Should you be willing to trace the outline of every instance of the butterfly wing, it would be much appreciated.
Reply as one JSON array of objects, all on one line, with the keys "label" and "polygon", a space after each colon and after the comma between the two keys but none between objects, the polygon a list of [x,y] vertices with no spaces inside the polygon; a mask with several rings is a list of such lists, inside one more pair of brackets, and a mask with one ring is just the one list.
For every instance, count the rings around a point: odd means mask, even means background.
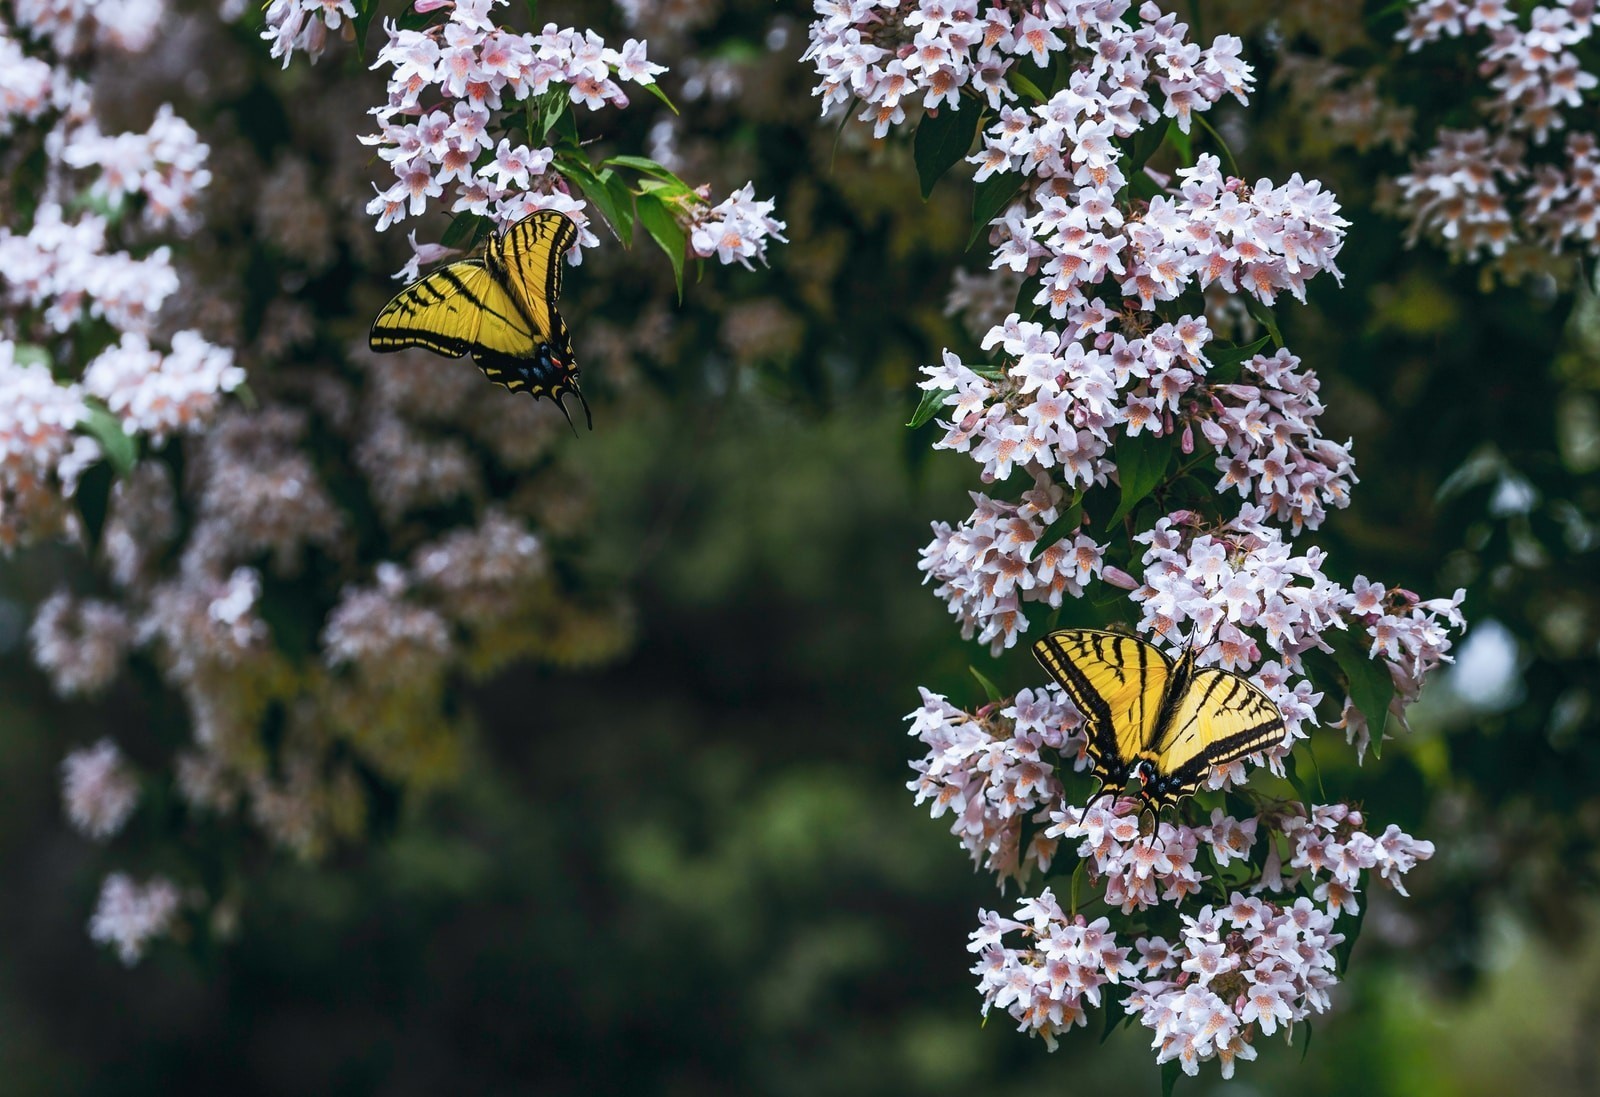
[{"label": "butterfly wing", "polygon": [[1049,634],[1034,644],[1034,655],[1064,689],[1084,715],[1094,775],[1104,787],[1119,788],[1128,780],[1134,757],[1146,747],[1155,726],[1172,669],[1169,659],[1153,645],[1128,636],[1103,630],[1069,629]]},{"label": "butterfly wing", "polygon": [[1281,742],[1286,732],[1281,712],[1263,690],[1240,675],[1216,669],[1196,670],[1160,743],[1156,745],[1158,783],[1148,794],[1157,808],[1175,805],[1181,798],[1194,794],[1214,766],[1226,765]]},{"label": "butterfly wing", "polygon": [[513,224],[500,238],[490,240],[485,258],[492,270],[499,274],[541,340],[551,343],[558,355],[565,355],[570,341],[565,324],[555,307],[561,291],[565,254],[577,239],[577,229],[571,218],[552,210],[540,210]]},{"label": "butterfly wing", "polygon": [[381,353],[415,346],[452,357],[469,354],[488,379],[510,390],[552,399],[559,407],[566,392],[576,393],[588,414],[587,404],[577,386],[567,330],[553,307],[553,299],[526,292],[526,273],[548,259],[552,269],[540,272],[540,285],[559,292],[561,254],[577,235],[570,219],[551,213],[558,225],[537,214],[516,224],[500,239],[490,239],[483,258],[463,260],[438,269],[401,290],[380,312],[369,335],[369,347]]},{"label": "butterfly wing", "polygon": [[448,264],[402,289],[379,313],[369,335],[369,345],[373,351],[390,352],[415,346],[454,358],[469,353],[490,355],[498,359],[532,358],[539,342],[512,298],[480,259],[469,259]]}]

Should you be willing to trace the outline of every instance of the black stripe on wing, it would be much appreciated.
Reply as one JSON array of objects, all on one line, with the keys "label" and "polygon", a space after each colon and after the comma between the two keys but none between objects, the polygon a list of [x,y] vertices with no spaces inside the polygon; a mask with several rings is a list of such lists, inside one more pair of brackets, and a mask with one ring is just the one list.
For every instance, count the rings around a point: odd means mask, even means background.
[{"label": "black stripe on wing", "polygon": [[1129,760],[1121,757],[1116,735],[1114,719],[1108,702],[1093,686],[1075,662],[1071,645],[1052,633],[1036,642],[1033,648],[1036,658],[1064,689],[1083,714],[1088,730],[1088,746],[1093,763],[1092,774],[1105,785],[1119,785],[1126,780]]}]

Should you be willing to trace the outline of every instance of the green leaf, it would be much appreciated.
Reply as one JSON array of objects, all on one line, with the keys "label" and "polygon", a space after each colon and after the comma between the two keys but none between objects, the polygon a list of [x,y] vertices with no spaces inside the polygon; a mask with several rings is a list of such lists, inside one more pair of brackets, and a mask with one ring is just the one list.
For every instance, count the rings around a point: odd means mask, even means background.
[{"label": "green leaf", "polygon": [[1304,1026],[1305,1032],[1305,1038],[1302,1047],[1302,1063],[1304,1063],[1310,1047],[1312,1039],[1312,1026],[1309,1019],[1304,1019],[1299,1023]]},{"label": "green leaf", "polygon": [[944,403],[944,399],[954,391],[950,389],[929,389],[924,392],[912,417],[906,426],[913,429],[919,428],[934,418]]},{"label": "green leaf", "polygon": [[1205,356],[1210,364],[1206,378],[1213,383],[1232,383],[1241,376],[1243,363],[1261,353],[1271,338],[1265,335],[1244,346],[1213,346],[1206,349]]},{"label": "green leaf", "polygon": [[953,109],[947,106],[936,114],[926,115],[914,134],[913,151],[924,199],[928,199],[937,180],[967,155],[979,127],[982,110],[976,103],[968,102],[963,109]]},{"label": "green leaf", "polygon": [[1004,697],[994,683],[980,672],[976,667],[969,665],[969,671],[983,689],[987,698],[991,702],[1000,702]]},{"label": "green leaf", "polygon": [[1040,550],[1046,549],[1059,541],[1073,536],[1082,524],[1082,508],[1083,490],[1079,489],[1075,493],[1071,501],[1044,531],[1035,546]]},{"label": "green leaf", "polygon": [[1131,1015],[1121,1008],[1123,1003],[1131,996],[1133,987],[1124,984],[1116,984],[1105,988],[1102,999],[1105,1010],[1105,1017],[1099,1043],[1104,1044],[1119,1026],[1131,1020]]},{"label": "green leaf", "polygon": [[644,86],[646,91],[652,95],[660,101],[672,111],[675,116],[680,114],[678,109],[658,83],[653,82]]},{"label": "green leaf", "polygon": [[638,196],[636,200],[638,221],[667,255],[672,265],[680,303],[683,293],[683,273],[687,237],[684,230],[661,199],[656,194],[647,192]]},{"label": "green leaf", "polygon": [[985,233],[990,222],[1010,204],[1020,189],[1023,181],[1023,176],[1020,172],[1006,171],[995,173],[976,185],[973,203],[973,228],[965,249],[970,250]]},{"label": "green leaf", "polygon": [[[604,161],[604,166],[623,167],[669,182],[682,184],[682,180],[668,168],[649,158],[627,155],[617,155]],[[690,189],[684,183],[685,190]]]},{"label": "green leaf", "polygon": [[17,366],[24,367],[42,365],[48,368],[52,365],[51,358],[47,350],[38,344],[26,343],[16,343],[13,348],[13,360]]},{"label": "green leaf", "polygon": [[1339,975],[1343,977],[1348,970],[1349,960],[1363,927],[1365,916],[1370,904],[1370,896],[1363,896],[1360,908],[1350,919],[1348,924],[1341,923],[1338,928],[1345,935],[1345,939],[1333,949]]},{"label": "green leaf", "polygon": [[369,29],[379,7],[379,0],[356,0],[356,13],[353,23],[354,40],[358,57],[362,62],[366,61],[365,44]]},{"label": "green leaf", "polygon": [[1162,1097],[1171,1097],[1178,1079],[1182,1073],[1180,1059],[1171,1059],[1161,1065],[1161,1081]]},{"label": "green leaf", "polygon": [[98,441],[109,463],[118,475],[125,475],[131,471],[137,459],[137,441],[125,432],[119,419],[98,402],[88,402],[88,415],[80,423],[86,432]]},{"label": "green leaf", "polygon": [[1282,348],[1286,345],[1272,309],[1251,295],[1243,295],[1250,315],[1254,318],[1268,331],[1276,347]]},{"label": "green leaf", "polygon": [[1023,320],[1030,320],[1038,311],[1040,306],[1036,305],[1033,300],[1044,286],[1042,278],[1035,276],[1024,279],[1020,286],[1013,311],[1017,312]]},{"label": "green leaf", "polygon": [[1304,810],[1309,813],[1312,804],[1318,802],[1311,794],[1303,779],[1298,775],[1295,756],[1291,754],[1284,758],[1285,777],[1301,799]]},{"label": "green leaf", "polygon": [[668,181],[650,178],[642,178],[638,184],[638,190],[643,193],[650,193],[655,195],[664,202],[673,202],[692,194],[691,188],[681,180]]},{"label": "green leaf", "polygon": [[596,208],[626,246],[631,240],[634,214],[630,200],[631,192],[624,186],[621,191],[619,204],[619,195],[610,185],[610,180],[617,176],[610,168],[597,175],[581,156],[559,155],[553,164],[561,174],[580,188],[585,196]]},{"label": "green leaf", "polygon": [[1354,630],[1347,630],[1332,637],[1334,657],[1345,677],[1350,698],[1367,720],[1374,759],[1381,757],[1381,744],[1389,707],[1394,695],[1394,685],[1386,664],[1380,659],[1371,658],[1363,639],[1364,633]]},{"label": "green leaf", "polygon": [[1192,166],[1194,162],[1192,147],[1191,134],[1183,131],[1174,119],[1168,127],[1167,137],[1178,153],[1183,166],[1188,167]]},{"label": "green leaf", "polygon": [[1106,529],[1112,529],[1161,483],[1174,446],[1171,439],[1145,431],[1136,436],[1118,435],[1114,448],[1122,499],[1107,524]]},{"label": "green leaf", "polygon": [[471,248],[491,226],[489,219],[481,215],[465,212],[455,217],[445,231],[440,242],[443,247],[466,250]]},{"label": "green leaf", "polygon": [[538,136],[541,141],[547,138],[551,130],[568,110],[571,98],[563,85],[547,91],[537,99],[538,123]]},{"label": "green leaf", "polygon": [[109,506],[109,496],[116,477],[109,461],[100,461],[89,467],[79,478],[74,499],[83,523],[87,542],[91,551],[98,547]]},{"label": "green leaf", "polygon": [[632,248],[635,213],[633,203],[633,193],[621,175],[608,169],[600,175],[616,211],[617,217],[613,223],[625,248]]},{"label": "green leaf", "polygon": [[1016,91],[1040,103],[1047,102],[1049,97],[1039,88],[1037,84],[1014,67],[1007,74],[1007,80]]},{"label": "green leaf", "polygon": [[1165,141],[1171,124],[1165,127],[1157,125],[1146,126],[1136,132],[1126,151],[1126,163],[1121,166],[1125,176],[1131,179],[1137,174],[1141,174],[1144,167]]}]

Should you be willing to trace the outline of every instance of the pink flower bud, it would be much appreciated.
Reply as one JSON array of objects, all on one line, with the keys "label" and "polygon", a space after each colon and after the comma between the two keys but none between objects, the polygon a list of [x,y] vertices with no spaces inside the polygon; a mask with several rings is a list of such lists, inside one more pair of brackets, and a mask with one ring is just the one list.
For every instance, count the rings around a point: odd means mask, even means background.
[{"label": "pink flower bud", "polygon": [[1130,574],[1114,566],[1106,566],[1102,569],[1101,576],[1102,580],[1112,586],[1131,591],[1137,589],[1140,584]]},{"label": "pink flower bud", "polygon": [[441,9],[454,6],[454,0],[415,0],[414,9],[418,14],[424,14]]},{"label": "pink flower bud", "polygon": [[1181,436],[1180,445],[1181,452],[1186,455],[1192,454],[1194,450],[1194,436],[1192,424],[1186,424]]}]

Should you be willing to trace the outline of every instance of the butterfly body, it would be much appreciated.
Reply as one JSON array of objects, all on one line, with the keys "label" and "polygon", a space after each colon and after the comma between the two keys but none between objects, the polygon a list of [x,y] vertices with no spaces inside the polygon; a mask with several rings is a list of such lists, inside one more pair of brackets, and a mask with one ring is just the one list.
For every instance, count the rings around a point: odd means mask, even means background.
[{"label": "butterfly body", "polygon": [[1034,644],[1035,655],[1083,713],[1093,774],[1103,789],[1119,790],[1135,779],[1145,807],[1156,811],[1175,805],[1195,792],[1213,769],[1282,742],[1285,731],[1281,713],[1261,689],[1238,674],[1197,666],[1192,648],[1173,660],[1149,643],[1114,632],[1071,628],[1050,634]]},{"label": "butterfly body", "polygon": [[370,348],[381,353],[416,347],[451,357],[469,354],[488,379],[513,391],[549,398],[559,406],[567,391],[576,394],[588,415],[588,406],[577,384],[569,331],[555,306],[561,289],[563,256],[577,238],[577,228],[567,216],[547,209],[529,215],[487,241],[481,255],[449,263],[405,287],[378,313],[369,337]]}]

